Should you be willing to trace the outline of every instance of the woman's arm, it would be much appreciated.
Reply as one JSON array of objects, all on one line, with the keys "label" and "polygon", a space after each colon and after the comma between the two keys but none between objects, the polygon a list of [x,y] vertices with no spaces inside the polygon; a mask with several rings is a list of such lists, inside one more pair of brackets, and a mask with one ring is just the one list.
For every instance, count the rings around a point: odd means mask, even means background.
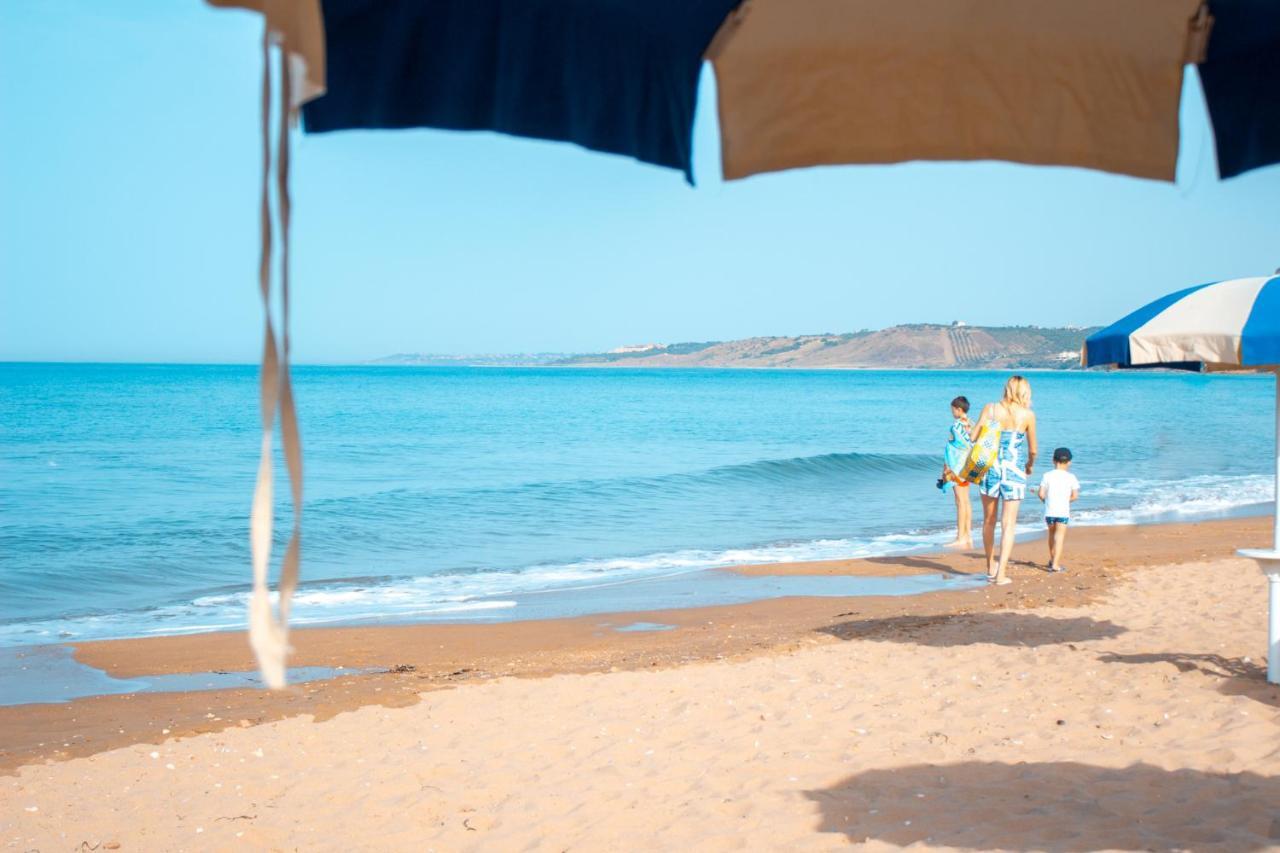
[{"label": "woman's arm", "polygon": [[993,409],[993,404],[988,403],[982,409],[978,417],[971,425],[969,436],[971,442],[976,442],[980,429],[981,425],[989,420],[989,416]]},{"label": "woman's arm", "polygon": [[1029,412],[1029,417],[1026,429],[1028,448],[1028,456],[1025,468],[1025,473],[1029,478],[1033,470],[1035,460],[1038,454],[1038,447],[1036,433],[1036,417],[1034,412]]}]

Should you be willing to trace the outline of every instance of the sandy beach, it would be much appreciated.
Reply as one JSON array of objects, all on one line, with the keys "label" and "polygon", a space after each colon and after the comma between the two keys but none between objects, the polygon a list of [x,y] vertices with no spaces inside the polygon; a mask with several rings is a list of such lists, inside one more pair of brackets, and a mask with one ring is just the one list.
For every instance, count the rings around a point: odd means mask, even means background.
[{"label": "sandy beach", "polygon": [[[1258,569],[1229,550],[1266,534],[1263,519],[1243,519],[1190,525],[1075,531],[1075,572],[1054,577],[1021,563],[1012,588],[885,599],[783,599],[746,606],[485,626],[419,626],[298,632],[298,663],[399,666],[401,671],[301,685],[284,694],[242,691],[121,696],[3,709],[0,728],[7,752],[0,837],[12,849],[222,849],[631,849],[654,846],[705,849],[827,849],[848,845],[1031,849],[1261,849],[1280,845],[1280,688],[1264,683],[1265,597]],[[235,634],[86,644],[79,659],[117,672],[241,665]],[[980,571],[971,555],[771,568],[775,571]],[[636,618],[676,625],[673,630],[624,634],[608,626]],[[1018,556],[1037,557],[1041,543],[1028,543]]]},{"label": "sandy beach", "polygon": [[417,2],[210,0],[170,3],[0,2],[0,187],[0,812],[0,853],[135,851],[819,851],[823,850],[1280,851],[1280,286],[1274,214],[1280,191],[1280,0],[1097,2]]}]

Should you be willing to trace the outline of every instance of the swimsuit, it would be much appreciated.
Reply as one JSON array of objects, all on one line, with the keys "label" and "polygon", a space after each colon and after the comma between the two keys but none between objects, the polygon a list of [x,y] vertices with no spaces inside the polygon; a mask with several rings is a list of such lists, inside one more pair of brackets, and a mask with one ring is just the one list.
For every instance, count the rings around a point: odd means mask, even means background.
[{"label": "swimsuit", "polygon": [[996,463],[987,472],[979,486],[980,494],[1009,501],[1019,501],[1025,498],[1027,479],[1024,461],[1022,455],[1026,439],[1026,433],[1010,430],[1002,430]]}]

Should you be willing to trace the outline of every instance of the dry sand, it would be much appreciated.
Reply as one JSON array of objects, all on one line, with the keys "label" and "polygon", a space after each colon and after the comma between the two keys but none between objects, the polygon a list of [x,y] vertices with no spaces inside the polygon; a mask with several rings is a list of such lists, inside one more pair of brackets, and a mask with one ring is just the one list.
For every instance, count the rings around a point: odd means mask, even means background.
[{"label": "dry sand", "polygon": [[[1216,554],[1208,560],[1112,571],[1106,589],[1055,588],[1024,566],[1009,598],[976,595],[964,612],[935,603],[936,612],[835,618],[825,601],[826,626],[755,653],[730,643],[733,660],[537,678],[497,678],[428,692],[407,707],[365,706],[319,723],[305,715],[22,768],[0,780],[0,841],[15,850],[126,849],[669,849],[828,849],[864,841],[877,848],[917,843],[943,847],[1082,850],[1099,848],[1256,850],[1280,846],[1280,688],[1264,683],[1265,589],[1253,563]],[[1204,552],[1209,546],[1194,537],[1182,540],[1183,553]],[[1070,608],[1047,602],[1068,590],[1080,595]]]}]

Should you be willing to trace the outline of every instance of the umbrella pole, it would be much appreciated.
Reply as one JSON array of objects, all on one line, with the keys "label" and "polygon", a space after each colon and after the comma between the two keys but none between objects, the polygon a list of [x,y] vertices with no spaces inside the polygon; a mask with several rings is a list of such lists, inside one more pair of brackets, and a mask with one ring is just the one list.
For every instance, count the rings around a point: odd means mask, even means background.
[{"label": "umbrella pole", "polygon": [[1276,421],[1275,470],[1276,482],[1275,486],[1272,549],[1244,549],[1237,552],[1242,556],[1256,560],[1267,579],[1269,591],[1268,624],[1268,658],[1267,681],[1274,684],[1280,684],[1280,367],[1276,367],[1276,392],[1275,413]]},{"label": "umbrella pole", "polygon": [[1260,561],[1261,566],[1267,577],[1269,590],[1268,666],[1267,675],[1268,682],[1280,684],[1280,367],[1276,371],[1276,420],[1275,469],[1276,479],[1274,500],[1273,541],[1272,555],[1276,558],[1268,564]]},{"label": "umbrella pole", "polygon": [[1280,557],[1280,367],[1275,370],[1276,380],[1275,427],[1276,443],[1274,449],[1275,457],[1275,480],[1276,490],[1274,495],[1273,540],[1273,551]]}]

